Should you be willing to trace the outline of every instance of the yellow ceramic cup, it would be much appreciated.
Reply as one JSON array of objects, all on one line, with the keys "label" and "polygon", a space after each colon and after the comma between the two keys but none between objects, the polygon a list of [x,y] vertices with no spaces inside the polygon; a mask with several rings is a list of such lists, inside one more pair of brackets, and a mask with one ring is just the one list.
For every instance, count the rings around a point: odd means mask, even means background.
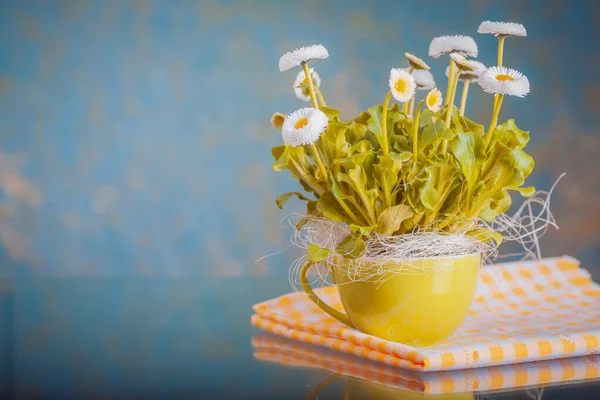
[{"label": "yellow ceramic cup", "polygon": [[464,319],[471,305],[477,282],[478,272],[481,259],[480,254],[471,254],[463,256],[415,259],[391,261],[383,270],[402,268],[402,273],[385,273],[365,281],[353,281],[339,264],[331,271],[333,280],[337,287],[346,314],[337,311],[319,299],[308,283],[306,275],[313,263],[307,262],[300,271],[300,278],[303,288],[316,305],[335,318],[349,326],[383,339],[419,347],[429,346],[444,341],[457,329]]}]

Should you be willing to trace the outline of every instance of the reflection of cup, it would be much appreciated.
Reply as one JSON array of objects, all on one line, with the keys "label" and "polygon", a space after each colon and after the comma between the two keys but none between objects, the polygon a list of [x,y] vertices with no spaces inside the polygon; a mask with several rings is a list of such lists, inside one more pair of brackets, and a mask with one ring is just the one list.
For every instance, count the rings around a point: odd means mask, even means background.
[{"label": "reflection of cup", "polygon": [[[366,281],[354,280],[337,261],[332,271],[333,282],[336,284],[346,315],[330,307],[317,297],[308,284],[306,274],[313,264],[309,262],[301,270],[300,279],[304,289],[312,300],[323,310],[340,321],[365,333],[387,340],[407,344],[416,347],[430,346],[446,339],[457,329],[464,319],[470,307],[475,291],[481,257],[479,253],[464,256],[414,259],[389,262],[382,267],[374,264],[372,268],[381,268],[385,271],[403,271],[401,272],[384,272],[379,275],[373,275]],[[345,263],[354,262],[346,258]],[[360,269],[369,268],[363,264]]]},{"label": "reflection of cup", "polygon": [[355,378],[349,378],[346,382],[342,394],[341,399],[345,400],[364,399],[382,399],[380,400],[396,399],[411,400],[416,399],[439,400],[474,400],[474,394],[470,392],[457,393],[428,394],[415,392],[400,388],[387,386],[377,383]]}]

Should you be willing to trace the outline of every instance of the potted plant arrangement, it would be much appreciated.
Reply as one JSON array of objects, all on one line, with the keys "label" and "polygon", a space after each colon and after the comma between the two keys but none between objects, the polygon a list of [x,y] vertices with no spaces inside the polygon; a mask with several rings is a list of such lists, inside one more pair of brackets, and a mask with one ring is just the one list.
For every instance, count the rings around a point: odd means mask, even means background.
[{"label": "potted plant arrangement", "polygon": [[[294,195],[306,202],[306,213],[296,226],[309,243],[306,256],[299,266],[300,281],[308,296],[327,313],[351,327],[387,340],[419,346],[427,346],[446,339],[462,322],[471,304],[483,255],[502,242],[502,232],[494,231],[492,222],[511,207],[511,191],[526,197],[533,196],[535,189],[524,185],[534,166],[534,161],[524,150],[529,140],[529,133],[519,129],[512,119],[498,123],[502,105],[506,96],[525,97],[531,88],[527,76],[502,64],[505,39],[510,36],[527,36],[521,24],[484,21],[477,31],[498,37],[498,64],[488,68],[476,60],[479,48],[471,37],[458,35],[437,37],[430,43],[429,54],[432,58],[448,57],[446,94],[435,86],[427,62],[406,52],[407,67],[390,69],[389,90],[382,104],[375,105],[348,122],[339,118],[339,111],[327,105],[321,89],[321,78],[310,65],[313,60],[328,58],[328,51],[321,45],[300,48],[282,56],[278,65],[281,71],[301,67],[293,86],[298,99],[311,102],[312,107],[302,108],[288,115],[277,113],[272,116],[272,125],[281,132],[284,144],[272,149],[274,171],[289,170],[304,192],[285,193],[277,198],[279,208]],[[307,272],[315,264],[325,265],[337,287],[345,312],[331,308],[314,293],[307,280]],[[468,118],[465,111],[470,84],[476,82],[484,92],[494,95],[494,106],[487,127]],[[417,93],[427,93],[421,101]],[[461,81],[460,102],[457,98]]]}]

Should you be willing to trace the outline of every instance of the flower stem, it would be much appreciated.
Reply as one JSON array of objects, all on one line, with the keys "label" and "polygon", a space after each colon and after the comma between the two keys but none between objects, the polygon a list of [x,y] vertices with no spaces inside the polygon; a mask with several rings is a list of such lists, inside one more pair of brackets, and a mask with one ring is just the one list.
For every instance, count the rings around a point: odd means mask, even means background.
[{"label": "flower stem", "polygon": [[[506,36],[502,35],[498,35],[498,60],[497,62],[498,66],[502,66],[503,62],[504,41],[506,37]],[[494,109],[496,109],[498,100],[498,95],[494,95]]]},{"label": "flower stem", "polygon": [[503,62],[503,53],[505,36],[503,35],[499,35],[498,38],[498,66],[502,66]]},{"label": "flower stem", "polygon": [[384,200],[386,208],[390,207],[391,205],[391,196],[390,189],[388,186],[386,179],[382,179],[382,187],[384,196]]},{"label": "flower stem", "polygon": [[454,78],[455,72],[455,64],[452,58],[450,58],[449,71],[448,78],[448,82],[445,100],[445,104],[449,104],[450,95]]},{"label": "flower stem", "polygon": [[382,126],[382,148],[384,155],[389,156],[389,141],[387,135],[387,114],[390,100],[391,96],[391,90],[386,96],[383,106],[382,117],[381,128]]},{"label": "flower stem", "polygon": [[357,192],[367,211],[369,218],[369,223],[373,225],[377,224],[373,207],[371,203],[365,190],[363,189],[362,189],[358,191]]},{"label": "flower stem", "polygon": [[362,223],[356,215],[348,206],[343,199],[338,198],[334,196],[342,208],[350,217],[354,223],[358,225],[362,225]]},{"label": "flower stem", "polygon": [[318,97],[319,102],[322,107],[327,107],[325,100],[319,87],[317,85],[315,88],[317,97]]},{"label": "flower stem", "polygon": [[470,80],[464,80],[463,84],[463,88],[460,105],[460,110],[459,114],[460,116],[464,116],[464,114],[466,106],[466,102],[468,94],[470,82]]},{"label": "flower stem", "polygon": [[[446,129],[450,128],[452,112],[453,112],[455,98],[456,90],[458,82],[460,75],[460,70],[455,75],[452,83],[451,84],[451,93],[446,112],[445,125]],[[442,146],[442,154],[446,154],[447,150],[448,140],[444,139]]]},{"label": "flower stem", "polygon": [[[318,149],[314,143],[311,146],[315,159],[323,177],[326,182],[329,182],[329,176],[319,153]],[[361,223],[357,216],[352,211],[348,206],[343,199],[338,198],[334,196],[342,208],[349,216],[353,222],[360,225]]]},{"label": "flower stem", "polygon": [[485,140],[486,147],[488,146],[491,140],[492,134],[497,124],[499,114],[503,100],[503,96],[502,94],[498,94],[497,101],[494,108],[492,118]]},{"label": "flower stem", "polygon": [[299,176],[299,179],[303,180],[306,184],[314,190],[316,194],[321,195],[326,191],[315,182],[313,182],[311,178],[306,174],[301,166],[292,157],[290,159],[294,168],[293,172]]},{"label": "flower stem", "polygon": [[327,171],[323,163],[322,159],[318,150],[315,144],[316,143],[313,143],[310,145],[314,155],[315,159],[316,162],[320,171],[323,176],[323,178],[327,183],[328,179],[328,176]]},{"label": "flower stem", "polygon": [[413,117],[414,109],[415,97],[414,94],[409,103],[409,108],[408,112],[410,117],[412,118]]},{"label": "flower stem", "polygon": [[315,94],[315,92],[311,74],[310,73],[307,62],[302,62],[302,66],[304,70],[307,83],[309,91],[309,94],[312,102],[313,108],[317,109],[319,108]]},{"label": "flower stem", "polygon": [[[409,103],[405,102],[404,104],[403,102],[403,113],[408,116],[409,112]],[[408,74],[412,74],[414,71],[414,67],[410,67],[410,68],[408,72],[410,73]]]},{"label": "flower stem", "polygon": [[420,101],[417,107],[415,118],[413,125],[413,158],[414,162],[416,162],[418,157],[418,131],[420,115],[422,107],[424,103],[424,99]]}]

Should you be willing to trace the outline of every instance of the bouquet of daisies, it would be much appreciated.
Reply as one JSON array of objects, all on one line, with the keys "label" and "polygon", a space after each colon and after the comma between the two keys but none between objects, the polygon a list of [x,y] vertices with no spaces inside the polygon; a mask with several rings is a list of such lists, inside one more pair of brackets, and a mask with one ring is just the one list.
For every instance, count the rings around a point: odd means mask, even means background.
[{"label": "bouquet of daisies", "polygon": [[[511,190],[526,197],[533,196],[535,189],[523,186],[534,166],[534,160],[523,150],[529,141],[529,133],[519,129],[512,119],[497,123],[505,96],[525,97],[531,88],[527,76],[502,64],[506,37],[527,35],[521,24],[484,21],[477,32],[496,35],[498,42],[497,65],[487,68],[477,60],[478,46],[470,36],[439,36],[430,43],[429,56],[435,59],[446,56],[448,60],[445,94],[438,88],[426,62],[415,55],[406,52],[407,67],[392,68],[389,75],[389,90],[382,104],[375,105],[348,122],[340,119],[338,110],[327,105],[321,89],[321,77],[311,66],[312,61],[329,57],[327,49],[321,45],[305,47],[284,54],[279,61],[280,71],[301,67],[293,86],[298,99],[312,103],[312,107],[302,108],[287,115],[274,113],[271,124],[281,132],[284,144],[272,149],[274,171],[289,170],[304,191],[283,194],[276,199],[280,209],[293,195],[306,202],[306,216],[296,225],[299,229],[314,219],[330,222],[341,229],[343,235],[334,244],[314,243],[310,250],[314,253],[326,247],[347,257],[360,257],[374,238],[399,238],[424,234],[459,235],[474,242],[500,244],[503,233],[493,229],[492,222],[511,207]],[[494,96],[494,106],[487,127],[468,118],[465,114],[470,83],[477,83],[483,91]],[[422,101],[415,100],[419,91],[427,92]]]}]

